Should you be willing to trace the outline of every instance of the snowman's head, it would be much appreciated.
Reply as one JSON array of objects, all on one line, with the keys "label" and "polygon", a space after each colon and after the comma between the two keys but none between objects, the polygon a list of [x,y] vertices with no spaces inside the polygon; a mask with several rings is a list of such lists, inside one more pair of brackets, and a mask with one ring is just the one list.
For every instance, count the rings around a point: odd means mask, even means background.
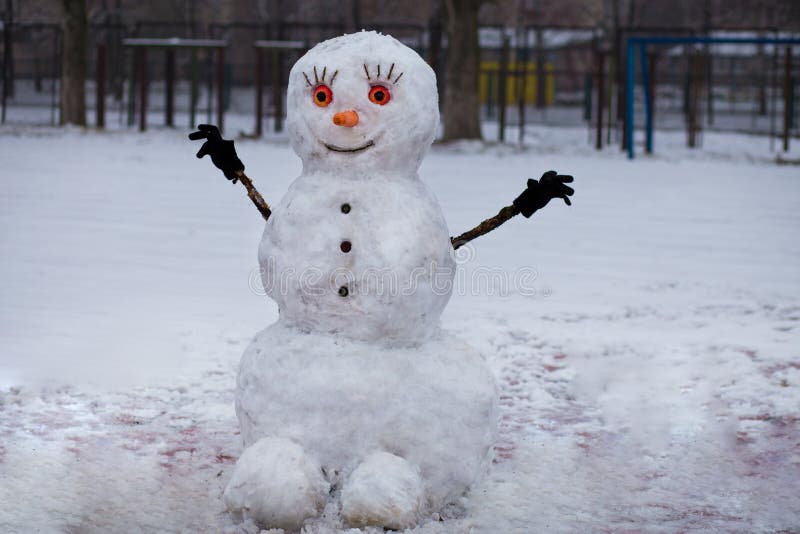
[{"label": "snowman's head", "polygon": [[316,45],[295,63],[289,76],[287,125],[292,146],[303,162],[305,172],[331,172],[365,176],[378,172],[414,173],[434,138],[439,119],[437,86],[434,72],[418,54],[392,37],[374,32],[361,32],[335,38]]}]

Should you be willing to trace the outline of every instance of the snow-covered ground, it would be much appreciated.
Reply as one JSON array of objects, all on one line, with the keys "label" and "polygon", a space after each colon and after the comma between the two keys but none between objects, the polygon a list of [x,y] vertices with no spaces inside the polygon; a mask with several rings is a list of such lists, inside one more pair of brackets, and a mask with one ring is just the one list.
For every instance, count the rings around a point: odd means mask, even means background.
[{"label": "snow-covered ground", "polygon": [[[485,354],[500,382],[502,411],[501,434],[491,475],[462,508],[418,528],[423,533],[582,531],[795,531],[800,529],[800,177],[797,166],[776,165],[765,138],[707,133],[703,151],[687,151],[681,133],[657,133],[657,155],[628,162],[616,147],[596,154],[587,146],[585,129],[530,129],[524,147],[471,144],[434,148],[420,171],[439,198],[453,234],[464,231],[510,202],[530,178],[550,168],[576,175],[574,206],[552,205],[528,220],[517,218],[458,252],[463,271],[442,322]],[[259,292],[256,253],[263,223],[239,186],[231,186],[207,160],[198,161],[184,131],[155,130],[146,134],[14,127],[0,132],[0,532],[241,531],[253,525],[238,525],[224,511],[220,496],[241,448],[233,406],[234,378],[240,354],[253,335],[277,317],[276,306]],[[239,153],[267,201],[276,202],[299,171],[299,161],[282,139],[237,141]],[[306,527],[309,532],[338,532],[342,526],[328,516]]]}]

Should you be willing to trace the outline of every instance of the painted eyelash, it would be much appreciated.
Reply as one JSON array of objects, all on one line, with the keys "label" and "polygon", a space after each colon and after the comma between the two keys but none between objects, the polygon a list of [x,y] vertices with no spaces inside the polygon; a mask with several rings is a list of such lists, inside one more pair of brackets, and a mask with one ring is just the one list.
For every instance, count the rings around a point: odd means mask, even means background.
[{"label": "painted eyelash", "polygon": [[[385,78],[395,84],[400,80],[404,73],[402,72],[392,81],[392,75],[395,67],[395,63],[392,63],[390,67],[389,71]],[[366,74],[367,80],[372,81],[373,78],[370,73],[369,69],[366,63],[363,66],[365,74]],[[376,73],[375,79],[381,79],[381,65],[377,63],[376,68],[377,75]]]},{"label": "painted eyelash", "polygon": [[323,67],[321,74],[319,73],[316,65],[313,67],[314,83],[312,83],[309,76],[306,72],[302,72],[306,82],[309,87],[314,87],[318,85],[323,84],[332,85],[334,80],[338,74],[338,70],[334,71],[330,79],[326,83],[327,71],[327,66]]}]

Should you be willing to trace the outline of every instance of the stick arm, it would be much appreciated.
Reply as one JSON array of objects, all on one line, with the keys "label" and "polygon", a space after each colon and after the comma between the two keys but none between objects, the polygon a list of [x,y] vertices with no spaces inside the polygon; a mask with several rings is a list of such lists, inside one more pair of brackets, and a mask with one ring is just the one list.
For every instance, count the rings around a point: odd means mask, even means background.
[{"label": "stick arm", "polygon": [[520,213],[519,209],[515,205],[511,205],[502,208],[496,215],[483,221],[473,228],[456,237],[451,237],[452,246],[456,250],[460,247],[476,238],[486,234],[495,229],[513,217]]},{"label": "stick arm", "polygon": [[269,206],[255,187],[251,179],[245,174],[243,170],[237,170],[235,173],[238,180],[241,181],[247,192],[248,196],[259,211],[263,217],[266,222],[272,214],[271,210]]},{"label": "stick arm", "polygon": [[451,245],[456,249],[476,238],[485,234],[495,229],[516,215],[521,214],[527,218],[540,209],[547,205],[549,201],[555,198],[562,198],[567,205],[571,205],[570,196],[574,194],[574,190],[565,184],[573,182],[573,175],[560,175],[555,171],[551,170],[544,173],[539,180],[529,179],[525,190],[513,201],[512,205],[504,207],[494,216],[483,221],[472,229],[456,237],[451,237]]}]

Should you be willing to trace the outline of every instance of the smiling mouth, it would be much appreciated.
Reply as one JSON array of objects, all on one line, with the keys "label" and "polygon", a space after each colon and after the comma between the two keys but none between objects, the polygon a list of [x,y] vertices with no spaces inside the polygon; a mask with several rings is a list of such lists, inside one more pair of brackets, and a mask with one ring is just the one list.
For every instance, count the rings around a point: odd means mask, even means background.
[{"label": "smiling mouth", "polygon": [[375,142],[371,140],[361,146],[352,148],[339,147],[339,146],[326,143],[323,143],[325,147],[332,151],[339,152],[348,153],[352,153],[361,151],[373,146]]}]

